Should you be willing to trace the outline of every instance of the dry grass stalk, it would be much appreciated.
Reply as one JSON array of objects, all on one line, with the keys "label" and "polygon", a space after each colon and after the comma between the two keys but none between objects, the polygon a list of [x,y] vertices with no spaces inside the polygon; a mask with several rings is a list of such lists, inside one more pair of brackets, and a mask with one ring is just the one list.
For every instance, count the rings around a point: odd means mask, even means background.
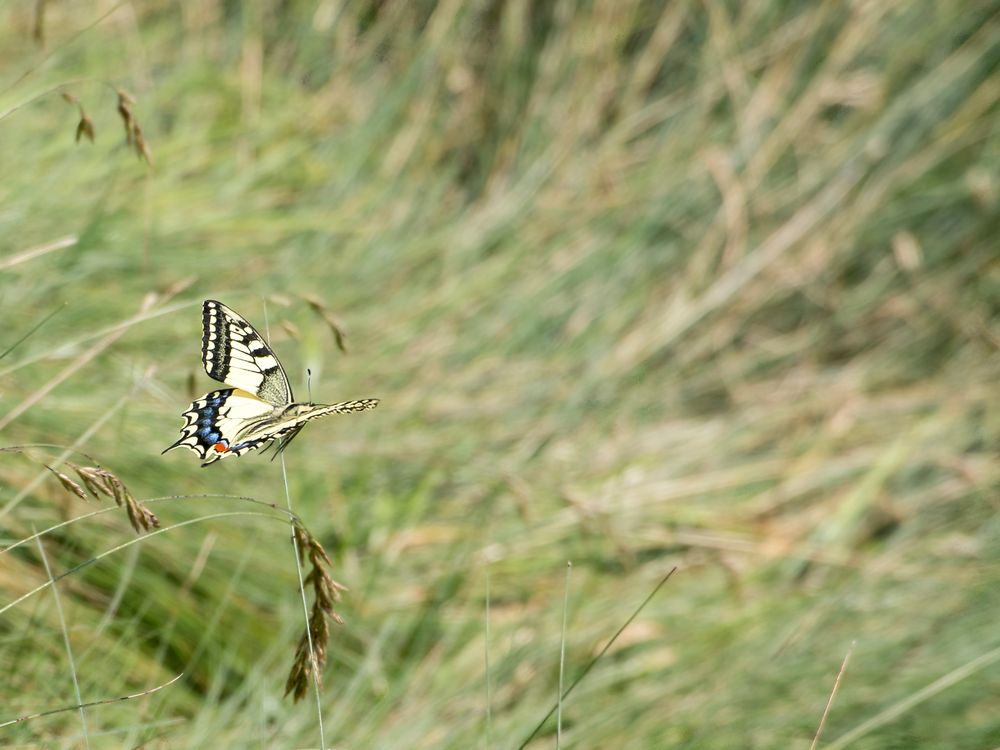
[{"label": "dry grass stalk", "polygon": [[[119,507],[125,508],[131,524],[137,532],[146,531],[159,527],[158,517],[135,498],[117,475],[99,466],[80,466],[68,461],[64,463],[80,478],[80,483],[49,465],[32,458],[30,454],[19,447],[9,446],[0,448],[0,452],[15,453],[40,463],[54,475],[65,490],[82,499],[88,500],[88,491],[98,500],[103,496],[113,499]],[[324,559],[328,559],[319,547]]]},{"label": "dry grass stalk", "polygon": [[130,700],[152,694],[169,686],[181,679],[184,673],[180,673],[167,682],[149,689],[123,696],[113,698],[103,699],[56,708],[24,715],[0,723],[1,728],[39,718],[70,711],[75,711],[86,708]]},{"label": "dry grass stalk", "polygon": [[[285,695],[292,694],[295,702],[304,697],[314,676],[318,685],[322,686],[322,671],[327,659],[327,649],[330,633],[328,618],[342,625],[344,621],[334,610],[335,603],[339,601],[341,592],[348,590],[329,576],[326,568],[333,565],[321,544],[303,526],[295,525],[293,530],[298,546],[300,557],[304,564],[307,557],[312,568],[305,579],[305,584],[313,587],[314,599],[306,630],[302,635],[298,643],[293,664],[286,682]],[[310,641],[312,645],[312,656],[310,652]]]},{"label": "dry grass stalk", "polygon": [[93,143],[95,140],[94,126],[92,120],[81,109],[81,118],[78,123],[75,135],[75,141],[79,143],[81,136],[85,136]]},{"label": "dry grass stalk", "polygon": [[78,98],[72,94],[66,92],[62,92],[63,98],[71,104],[75,104],[78,109],[80,118],[76,128],[75,136],[75,140],[78,144],[82,136],[85,137],[93,144],[95,140],[95,132],[93,122],[87,114]]},{"label": "dry grass stalk", "polygon": [[[149,166],[153,165],[152,152],[145,138],[143,130],[135,115],[133,108],[135,101],[131,95],[120,89],[114,88],[117,98],[117,111],[122,120],[125,131],[126,145],[133,149],[139,158],[143,159]],[[76,128],[75,137],[77,143],[84,136],[93,143],[95,139],[95,130],[93,121],[86,112],[79,98],[70,93],[63,91],[61,96],[69,103],[75,105],[78,109],[80,117]]]},{"label": "dry grass stalk", "polygon": [[132,110],[134,98],[126,92],[120,89],[115,89],[118,97],[117,110],[122,119],[126,136],[126,144],[134,149],[137,155],[148,163],[151,167],[153,163],[151,151],[146,141],[141,127]]},{"label": "dry grass stalk", "polygon": [[58,471],[47,464],[45,466],[51,473],[55,475],[60,484],[67,490],[84,500],[89,500],[88,496],[82,487],[67,475]]},{"label": "dry grass stalk", "polygon": [[[79,477],[84,486],[98,499],[103,495],[113,499],[119,507],[125,508],[131,524],[137,532],[148,531],[159,526],[158,518],[137,500],[133,496],[121,480],[114,474],[101,467],[83,467],[67,462],[67,464]],[[79,495],[82,490],[70,480],[76,489],[68,487],[60,477],[60,482],[71,491]]]},{"label": "dry grass stalk", "polygon": [[306,294],[301,297],[310,307],[313,311],[320,315],[332,331],[337,346],[340,351],[345,353],[347,352],[346,341],[346,334],[342,324],[329,308],[318,296],[311,294]]},{"label": "dry grass stalk", "polygon": [[44,44],[45,38],[45,11],[47,3],[46,0],[36,0],[34,7],[33,32],[33,39],[40,45]]}]

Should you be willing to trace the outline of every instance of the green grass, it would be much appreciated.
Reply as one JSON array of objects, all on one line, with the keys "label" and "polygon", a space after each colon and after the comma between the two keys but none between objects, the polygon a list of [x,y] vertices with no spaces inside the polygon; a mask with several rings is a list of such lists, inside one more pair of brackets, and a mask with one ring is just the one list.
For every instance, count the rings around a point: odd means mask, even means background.
[{"label": "green grass", "polygon": [[[997,745],[1000,644],[1000,266],[996,240],[1000,224],[1000,4],[883,3],[449,2],[256,2],[242,3],[45,4],[44,46],[32,40],[33,3],[0,8],[0,292],[4,315],[0,352],[56,313],[0,362],[1,443],[77,446],[114,471],[140,500],[177,495],[244,495],[285,506],[279,465],[252,455],[201,470],[191,454],[159,452],[174,440],[185,405],[212,386],[199,364],[200,300],[217,298],[264,326],[302,399],[310,367],[314,401],[381,397],[377,411],[310,424],[286,454],[293,506],[334,558],[334,576],[350,588],[340,605],[321,699],[329,748],[518,748],[557,696],[566,560],[573,562],[566,635],[566,681],[571,681],[673,565],[680,569],[562,706],[562,747],[809,748],[845,653],[856,643],[817,747],[981,749]],[[149,502],[164,526],[196,521],[129,545],[57,582],[66,627],[47,588],[0,615],[0,720],[77,703],[63,637],[68,636],[84,702],[136,693],[185,674],[162,692],[85,711],[90,747],[318,747],[316,704],[281,698],[303,619],[286,523],[238,500],[202,497]],[[2,546],[97,507],[69,497],[45,469],[18,454],[0,454]],[[54,576],[136,537],[119,510],[67,525],[41,539]],[[74,710],[0,729],[4,747],[83,747],[81,717]],[[0,555],[0,607],[49,580],[34,542]],[[155,163],[151,169],[125,146],[113,87],[127,90]],[[327,324],[303,299],[319,296],[347,327],[349,353],[340,354]],[[61,86],[78,98],[95,125],[96,143],[73,144],[78,112],[54,91]],[[530,747],[556,747],[554,719]],[[17,254],[69,237],[60,247],[28,259]]]}]

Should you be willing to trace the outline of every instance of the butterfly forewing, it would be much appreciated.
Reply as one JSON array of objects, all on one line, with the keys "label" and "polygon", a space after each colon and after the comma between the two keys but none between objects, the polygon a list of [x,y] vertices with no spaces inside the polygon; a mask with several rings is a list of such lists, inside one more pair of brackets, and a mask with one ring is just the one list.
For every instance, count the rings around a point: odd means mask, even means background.
[{"label": "butterfly forewing", "polygon": [[249,322],[221,303],[214,300],[206,300],[203,305],[203,332],[202,353],[204,367],[209,376],[230,386],[255,394],[261,399],[277,407],[282,407],[292,403],[292,394],[289,382],[281,364],[260,335]]}]

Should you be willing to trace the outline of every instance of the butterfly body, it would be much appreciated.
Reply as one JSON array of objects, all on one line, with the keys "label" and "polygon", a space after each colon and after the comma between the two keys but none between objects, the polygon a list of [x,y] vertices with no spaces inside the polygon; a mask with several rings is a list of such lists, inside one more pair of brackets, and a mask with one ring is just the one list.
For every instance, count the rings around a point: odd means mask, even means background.
[{"label": "butterfly body", "polygon": [[326,405],[294,401],[290,385],[281,364],[255,329],[243,318],[217,301],[207,299],[203,305],[203,333],[202,350],[204,368],[211,377],[233,387],[212,391],[194,402],[182,415],[185,421],[180,438],[163,452],[183,446],[198,454],[206,466],[220,459],[267,447],[277,440],[278,453],[286,447],[307,422],[330,414],[362,411],[375,408],[378,399],[363,399]]}]

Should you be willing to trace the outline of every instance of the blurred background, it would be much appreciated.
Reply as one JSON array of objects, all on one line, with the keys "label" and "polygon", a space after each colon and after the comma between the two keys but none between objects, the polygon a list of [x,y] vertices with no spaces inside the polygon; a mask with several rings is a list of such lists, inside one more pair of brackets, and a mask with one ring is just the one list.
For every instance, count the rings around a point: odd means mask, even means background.
[{"label": "blurred background", "polygon": [[[255,453],[202,470],[190,452],[159,453],[175,439],[189,401],[216,386],[200,367],[201,300],[220,299],[269,333],[299,398],[325,402],[378,396],[378,410],[311,423],[285,455],[293,507],[332,556],[334,577],[347,586],[330,644],[321,706],[329,748],[519,748],[556,700],[564,615],[565,683],[575,679],[672,566],[676,572],[563,704],[561,744],[581,748],[809,748],[845,655],[851,653],[818,748],[990,748],[1000,743],[1000,353],[1000,118],[1000,3],[590,0],[9,2],[0,7],[0,426],[3,445],[56,444],[0,457],[2,546],[105,506],[72,497],[46,469],[73,447],[116,474],[140,501],[177,495],[242,495],[285,506],[280,464]],[[3,747],[318,748],[316,701],[281,698],[303,619],[287,524],[264,507],[213,496],[149,502],[167,531],[121,548],[137,538],[119,510],[71,523],[0,555],[0,720],[78,703],[106,699],[182,679],[151,696],[47,717],[0,729]],[[50,587],[8,606],[54,576],[108,552]],[[557,747],[554,717],[529,747]]]}]

